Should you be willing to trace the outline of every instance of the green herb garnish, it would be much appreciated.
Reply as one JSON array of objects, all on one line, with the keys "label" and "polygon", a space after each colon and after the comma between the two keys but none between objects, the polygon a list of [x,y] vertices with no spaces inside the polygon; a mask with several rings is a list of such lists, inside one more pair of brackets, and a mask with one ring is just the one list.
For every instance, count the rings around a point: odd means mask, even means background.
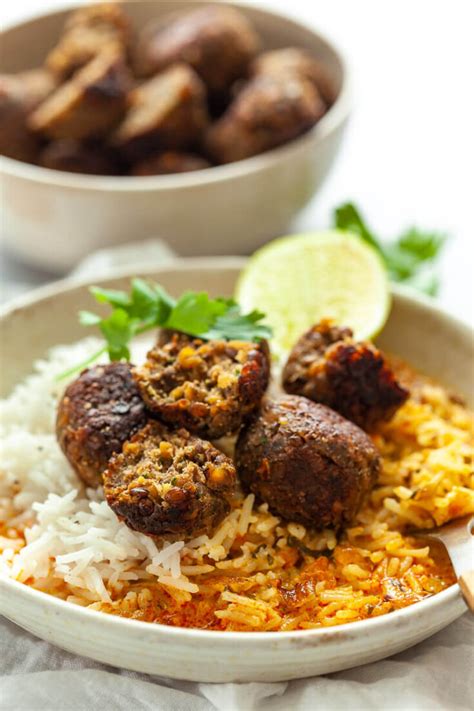
[{"label": "green herb garnish", "polygon": [[351,203],[345,203],[335,209],[333,217],[334,227],[355,233],[379,252],[385,262],[390,278],[396,282],[403,283],[432,296],[437,294],[440,283],[435,263],[441,252],[446,240],[446,235],[440,232],[426,231],[413,227],[405,231],[394,241],[386,243],[381,241],[369,228],[357,208]]},{"label": "green herb garnish", "polygon": [[79,320],[82,325],[98,327],[105,339],[105,346],[85,361],[58,377],[65,377],[80,369],[92,362],[106,351],[111,361],[130,360],[129,344],[135,336],[158,327],[176,330],[205,340],[214,339],[256,341],[272,337],[272,330],[262,323],[265,314],[255,310],[243,315],[234,299],[212,298],[205,292],[186,291],[176,301],[158,284],[136,278],[131,281],[131,293],[94,286],[89,289],[98,303],[110,305],[113,311],[106,318],[86,310],[79,312]]}]

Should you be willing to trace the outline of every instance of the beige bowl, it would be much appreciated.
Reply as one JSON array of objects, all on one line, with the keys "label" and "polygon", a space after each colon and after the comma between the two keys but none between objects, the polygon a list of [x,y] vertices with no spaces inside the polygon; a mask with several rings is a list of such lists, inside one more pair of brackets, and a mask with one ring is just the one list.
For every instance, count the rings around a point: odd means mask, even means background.
[{"label": "beige bowl", "polygon": [[[79,175],[41,168],[6,158],[2,159],[3,232],[8,246],[26,262],[64,272],[93,250],[121,243],[157,236],[166,240],[181,255],[248,254],[268,239],[284,232],[293,218],[306,204],[322,184],[338,150],[349,112],[347,69],[339,51],[321,35],[279,14],[249,6],[238,6],[261,34],[266,49],[294,45],[306,48],[324,61],[337,93],[336,102],[318,124],[306,134],[290,143],[261,155],[232,164],[187,174],[149,177],[108,177]],[[59,33],[68,12],[62,11],[36,18],[8,29],[2,36],[2,71],[17,71],[40,65]],[[142,27],[149,19],[162,17],[177,8],[175,2],[129,2],[122,3],[137,27]],[[205,3],[179,2],[180,10]]]},{"label": "beige bowl", "polygon": [[[329,673],[380,659],[412,646],[443,628],[463,613],[466,608],[457,585],[407,608],[376,618],[332,628],[287,632],[254,633],[218,632],[167,627],[112,616],[82,608],[34,590],[12,580],[0,579],[0,613],[34,634],[67,650],[119,667],[181,679],[215,682],[248,681],[277,681]],[[381,346],[401,356],[417,368],[441,381],[456,392],[473,398],[472,367],[474,343],[470,329],[443,312],[429,301],[396,289],[391,315],[380,339]],[[33,361],[54,345],[72,342],[84,336],[84,329],[77,324],[77,309],[90,308],[90,297],[85,284],[77,286],[64,282],[40,290],[5,309],[0,324],[3,369],[2,390],[6,395],[18,380],[31,371]],[[185,289],[207,290],[215,295],[231,295],[242,263],[240,259],[187,260],[141,275],[155,279],[176,295]],[[102,282],[113,288],[128,288],[129,274]]]}]

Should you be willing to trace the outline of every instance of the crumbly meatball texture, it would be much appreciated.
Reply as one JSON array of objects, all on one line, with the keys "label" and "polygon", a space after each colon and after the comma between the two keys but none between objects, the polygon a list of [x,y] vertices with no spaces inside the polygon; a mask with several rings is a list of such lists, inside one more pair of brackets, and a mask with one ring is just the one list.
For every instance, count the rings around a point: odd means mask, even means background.
[{"label": "crumbly meatball texture", "polygon": [[325,404],[366,430],[370,431],[381,421],[389,420],[408,397],[409,392],[398,383],[383,354],[371,344],[354,342],[351,329],[335,327],[330,321],[323,321],[313,327],[301,337],[294,347],[283,370],[282,382],[286,392],[304,396],[314,401]]},{"label": "crumbly meatball texture", "polygon": [[8,157],[27,162],[35,161],[39,147],[37,137],[28,132],[27,123],[28,114],[33,110],[52,93],[56,85],[55,79],[51,73],[43,69],[36,69],[14,74],[0,74],[0,154]]},{"label": "crumbly meatball texture", "polygon": [[30,129],[50,139],[60,139],[65,138],[81,140],[103,136],[118,122],[124,113],[127,105],[127,96],[132,84],[131,76],[122,55],[112,48],[106,48],[52,94],[30,115],[28,124]]},{"label": "crumbly meatball texture", "polygon": [[57,44],[46,57],[46,66],[59,77],[63,79],[67,78],[103,51],[104,47],[111,48],[119,52],[125,53],[130,33],[130,22],[118,3],[99,3],[81,8],[69,15],[62,34]]},{"label": "crumbly meatball texture", "polygon": [[134,164],[131,171],[131,175],[141,176],[163,175],[190,172],[204,169],[210,167],[210,163],[199,155],[174,151],[169,151],[152,155]]},{"label": "crumbly meatball texture", "polygon": [[151,422],[129,441],[125,443],[121,453],[113,457],[104,476],[104,489],[107,502],[117,516],[133,529],[149,535],[172,534],[187,538],[203,533],[210,534],[230,511],[230,500],[234,491],[236,478],[234,463],[210,443],[196,437],[181,429],[172,432],[157,422]]},{"label": "crumbly meatball texture", "polygon": [[268,346],[249,342],[216,340],[205,341],[190,338],[178,333],[171,336],[170,340],[163,343],[163,333],[155,347],[148,352],[146,364],[134,369],[134,375],[142,396],[150,410],[156,413],[159,418],[170,425],[184,427],[190,431],[208,438],[215,439],[237,431],[246,417],[258,406],[267,387],[269,378],[269,361]]},{"label": "crumbly meatball texture", "polygon": [[322,61],[317,59],[304,49],[293,47],[263,52],[253,61],[250,70],[252,75],[281,75],[285,73],[297,74],[312,82],[317,88],[328,106],[335,102],[336,94],[335,88],[329,75],[327,67]]},{"label": "crumbly meatball texture", "polygon": [[276,401],[266,400],[258,416],[241,431],[236,446],[235,462],[242,485],[256,495],[259,500],[267,503],[272,512],[289,521],[296,521],[316,529],[331,527],[337,529],[350,523],[359,509],[364,498],[376,481],[380,466],[379,455],[369,437],[359,428],[332,410],[302,397],[287,395]]},{"label": "crumbly meatball texture", "polygon": [[136,88],[129,97],[129,110],[112,138],[112,143],[119,148],[128,159],[133,161],[148,157],[153,152],[160,150],[185,148],[198,141],[208,122],[205,87],[195,72],[189,67],[183,64],[174,66]]},{"label": "crumbly meatball texture", "polygon": [[230,7],[211,5],[184,14],[163,27],[145,29],[138,41],[137,52],[137,64],[140,72],[147,75],[161,71],[175,62],[184,62],[190,65],[200,76],[211,92],[225,89],[235,80],[245,75],[250,61],[257,53],[260,43],[257,35],[243,14]]},{"label": "crumbly meatball texture", "polygon": [[58,406],[56,430],[59,443],[73,469],[86,485],[96,487],[102,482],[102,475],[112,454],[120,451],[124,442],[139,429],[144,426],[147,420],[145,405],[131,375],[131,365],[126,363],[111,363],[107,365],[99,365],[82,372],[78,378],[68,386]]},{"label": "crumbly meatball texture", "polygon": [[245,84],[223,116],[210,126],[205,137],[205,151],[216,163],[228,163],[247,158],[283,144],[297,137],[312,127],[326,112],[326,105],[315,86],[308,80],[296,74],[286,73],[280,75],[258,75]]},{"label": "crumbly meatball texture", "polygon": [[117,164],[109,152],[99,145],[87,145],[71,139],[63,139],[49,143],[40,153],[37,164],[50,169],[83,174],[104,175],[113,175],[119,172]]}]

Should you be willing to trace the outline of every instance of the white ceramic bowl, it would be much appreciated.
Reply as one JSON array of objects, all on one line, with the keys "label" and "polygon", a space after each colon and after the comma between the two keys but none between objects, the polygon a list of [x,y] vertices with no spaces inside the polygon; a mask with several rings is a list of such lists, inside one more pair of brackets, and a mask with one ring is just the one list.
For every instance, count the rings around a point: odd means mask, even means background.
[{"label": "white ceramic bowl", "polygon": [[[246,5],[237,7],[252,21],[262,37],[266,49],[294,45],[306,48],[324,61],[338,95],[334,105],[316,126],[303,136],[286,145],[255,157],[232,164],[181,175],[142,177],[109,177],[81,175],[46,169],[6,158],[1,159],[3,217],[3,231],[6,242],[24,261],[58,271],[67,270],[93,250],[116,244],[157,236],[163,238],[181,255],[247,254],[267,240],[285,231],[293,218],[305,205],[322,184],[337,153],[349,112],[347,69],[339,51],[321,35],[277,13]],[[59,34],[67,13],[63,11],[38,17],[8,29],[2,36],[2,71],[13,72],[40,65]],[[176,2],[152,2],[130,1],[122,3],[138,29],[152,18],[160,18],[176,9]],[[179,2],[180,10],[205,3]]]},{"label": "white ceramic bowl", "polygon": [[[175,628],[125,619],[85,609],[41,593],[14,581],[0,579],[0,612],[34,634],[67,650],[119,667],[181,679],[216,682],[245,681],[276,681],[328,673],[373,661],[403,650],[437,632],[458,617],[466,609],[457,585],[412,606],[381,617],[332,628],[287,632],[254,633],[218,632]],[[437,378],[456,392],[472,398],[472,363],[474,348],[471,329],[441,311],[433,303],[396,290],[392,312],[379,341],[382,347],[403,357],[415,367]],[[64,282],[40,290],[5,309],[0,324],[3,369],[2,396],[9,392],[15,383],[32,370],[32,361],[56,344],[72,342],[84,336],[84,332],[77,322],[77,309],[90,308],[90,296],[85,285],[76,286]],[[185,260],[142,275],[156,279],[176,295],[185,289],[206,289],[215,295],[231,295],[242,259]],[[104,282],[112,288],[128,288],[130,274]]]}]

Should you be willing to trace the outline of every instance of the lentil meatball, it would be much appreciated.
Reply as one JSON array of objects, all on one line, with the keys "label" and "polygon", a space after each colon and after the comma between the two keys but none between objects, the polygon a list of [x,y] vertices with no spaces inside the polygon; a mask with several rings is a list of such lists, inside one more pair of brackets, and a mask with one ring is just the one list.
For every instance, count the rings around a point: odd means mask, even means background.
[{"label": "lentil meatball", "polygon": [[210,163],[199,155],[174,151],[166,151],[168,152],[154,154],[133,165],[131,174],[137,176],[146,176],[172,174],[196,171],[210,167]]},{"label": "lentil meatball", "polygon": [[189,335],[175,329],[169,328],[159,328],[156,339],[156,346],[160,347],[170,343],[174,339],[174,345],[177,346],[178,342],[183,346],[188,345],[193,341],[193,337]]},{"label": "lentil meatball", "polygon": [[337,411],[366,430],[372,430],[378,422],[390,419],[396,411],[406,400],[409,394],[397,381],[382,352],[369,343],[355,343],[351,329],[335,327],[330,321],[324,320],[310,329],[299,340],[294,347],[283,370],[283,386],[286,392],[305,396],[316,402],[323,403]]},{"label": "lentil meatball", "polygon": [[130,161],[139,160],[158,150],[184,148],[198,141],[208,122],[205,87],[195,72],[185,64],[174,66],[135,89],[129,97],[130,106],[126,116],[112,138],[112,143],[119,148]]},{"label": "lentil meatball", "polygon": [[54,77],[47,71],[43,69],[36,69],[15,74],[0,74],[0,154],[19,160],[29,162],[35,162],[39,146],[38,138],[31,134],[27,127],[27,117],[54,89],[56,85]]},{"label": "lentil meatball", "polygon": [[124,445],[121,453],[113,457],[104,475],[104,489],[107,502],[117,516],[133,529],[149,535],[173,534],[188,538],[203,533],[210,533],[230,511],[230,501],[235,485],[235,467],[230,459],[208,442],[193,436],[183,429],[171,432],[158,422],[151,422]]},{"label": "lentil meatball", "polygon": [[358,427],[324,405],[316,404],[303,397],[287,395],[276,401],[265,400],[258,416],[241,430],[236,447],[235,462],[242,485],[268,504],[271,511],[285,519],[318,529],[329,527],[340,528],[352,521],[366,495],[376,481],[380,465],[379,456],[369,437]]},{"label": "lentil meatball", "polygon": [[63,139],[52,142],[39,153],[38,164],[49,169],[85,174],[104,175],[113,175],[119,173],[117,163],[106,149],[99,145],[87,145],[72,139]]},{"label": "lentil meatball", "polygon": [[233,81],[245,75],[250,60],[255,56],[260,44],[258,36],[243,14],[230,7],[212,5],[186,13],[162,27],[155,28],[151,26],[145,29],[138,41],[137,50],[137,63],[140,73],[148,75],[158,72],[177,62],[185,62],[193,68],[211,91],[225,90]]},{"label": "lentil meatball", "polygon": [[149,351],[145,365],[134,369],[134,376],[144,400],[151,411],[155,412],[160,419],[173,426],[181,426],[199,435],[214,439],[236,432],[244,420],[259,404],[269,380],[269,363],[268,346],[249,342],[217,340],[204,341],[176,333],[166,342],[166,330],[154,348]]},{"label": "lentil meatball", "polygon": [[336,93],[327,68],[322,61],[317,59],[304,49],[292,47],[274,50],[260,54],[251,64],[251,75],[274,75],[279,76],[285,73],[296,74],[308,80],[315,85],[327,105],[334,103]]},{"label": "lentil meatball", "polygon": [[29,127],[34,131],[52,139],[66,138],[79,140],[103,136],[120,120],[126,109],[128,92],[131,87],[131,77],[121,54],[111,48],[106,48],[45,100],[29,117]]},{"label": "lentil meatball", "polygon": [[107,365],[98,365],[82,372],[78,378],[68,386],[59,404],[57,416],[56,429],[58,441],[70,464],[78,475],[87,485],[95,487],[101,483],[103,473],[112,454],[121,450],[122,444],[147,422],[145,406],[131,375],[131,364],[115,362]]},{"label": "lentil meatball", "polygon": [[115,3],[100,3],[81,8],[69,15],[64,27],[64,31],[57,45],[51,50],[46,59],[46,65],[50,70],[63,79],[67,78],[99,54],[106,47],[125,53],[129,38],[130,31],[129,20],[119,5]]},{"label": "lentil meatball", "polygon": [[227,163],[243,159],[263,152],[292,140],[312,127],[326,111],[326,105],[314,85],[303,77],[291,73],[279,75],[259,75],[248,82],[238,94],[222,117],[210,126],[205,137],[205,150],[212,159],[219,163]]}]

